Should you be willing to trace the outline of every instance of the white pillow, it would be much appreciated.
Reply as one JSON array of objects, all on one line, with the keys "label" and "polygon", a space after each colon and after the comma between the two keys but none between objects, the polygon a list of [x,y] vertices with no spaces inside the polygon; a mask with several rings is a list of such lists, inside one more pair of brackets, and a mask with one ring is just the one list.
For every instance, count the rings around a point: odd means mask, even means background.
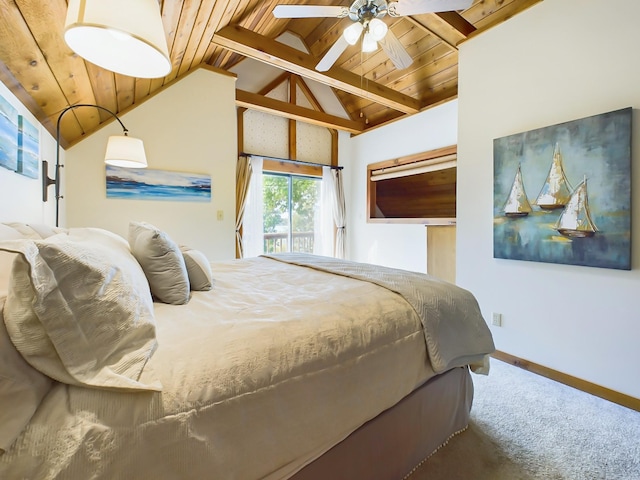
[{"label": "white pillow", "polygon": [[2,311],[4,304],[4,299],[0,299],[0,440],[0,450],[7,450],[28,423],[45,396],[51,388],[52,380],[29,365],[15,348],[8,335],[3,318]]},{"label": "white pillow", "polygon": [[141,222],[130,222],[129,229],[129,243],[133,254],[140,264],[148,280],[152,295],[162,302],[172,304],[186,304],[190,297],[190,284],[184,258],[178,246],[166,233],[147,223]]},{"label": "white pillow", "polygon": [[190,286],[191,290],[200,291],[207,291],[212,289],[213,285],[213,277],[210,263],[204,253],[185,246],[181,246],[180,249],[183,255],[188,274]]},{"label": "white pillow", "polygon": [[0,248],[10,248],[19,254],[14,263],[4,311],[5,324],[12,342],[28,363],[41,372],[63,383],[101,388],[133,390],[161,390],[160,384],[145,385],[138,381],[144,367],[157,347],[152,298],[143,272],[122,238],[101,229],[80,229],[73,235],[59,234],[44,240],[19,240],[11,248],[6,241]]}]

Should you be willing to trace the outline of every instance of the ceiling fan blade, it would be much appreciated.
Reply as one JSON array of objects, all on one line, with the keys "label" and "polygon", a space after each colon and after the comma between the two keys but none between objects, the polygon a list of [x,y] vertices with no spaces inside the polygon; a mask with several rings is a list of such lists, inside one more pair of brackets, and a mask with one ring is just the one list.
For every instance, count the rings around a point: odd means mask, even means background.
[{"label": "ceiling fan blade", "polygon": [[402,45],[396,36],[392,32],[391,30],[388,30],[386,35],[380,40],[378,42],[382,48],[389,57],[397,69],[401,70],[410,66],[413,62],[413,60]]},{"label": "ceiling fan blade", "polygon": [[473,0],[398,0],[400,1],[388,3],[388,11],[390,16],[407,16],[427,13],[460,10],[468,9],[473,3]]},{"label": "ceiling fan blade", "polygon": [[342,34],[340,36],[316,66],[315,69],[322,72],[327,71],[336,61],[349,45],[349,44]]},{"label": "ceiling fan blade", "polygon": [[328,17],[333,17],[342,18],[347,16],[349,12],[348,7],[338,6],[325,6],[303,5],[278,5],[274,7],[272,14],[277,18],[305,18]]}]

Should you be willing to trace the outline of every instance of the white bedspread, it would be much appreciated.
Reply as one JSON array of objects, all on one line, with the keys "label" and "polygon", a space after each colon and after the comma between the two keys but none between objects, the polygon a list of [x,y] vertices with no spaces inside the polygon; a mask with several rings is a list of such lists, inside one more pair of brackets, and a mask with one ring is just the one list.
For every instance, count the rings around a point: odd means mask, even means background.
[{"label": "white bedspread", "polygon": [[[16,442],[0,459],[0,478],[57,479],[285,479],[369,420],[395,403],[434,374],[427,355],[421,320],[413,307],[398,294],[375,284],[263,258],[213,264],[215,288],[208,292],[195,292],[187,305],[154,304],[159,346],[139,380],[159,378],[164,388],[162,392],[123,393],[56,384]],[[477,345],[467,345],[476,354]],[[479,360],[482,355],[473,355],[470,360]]]}]

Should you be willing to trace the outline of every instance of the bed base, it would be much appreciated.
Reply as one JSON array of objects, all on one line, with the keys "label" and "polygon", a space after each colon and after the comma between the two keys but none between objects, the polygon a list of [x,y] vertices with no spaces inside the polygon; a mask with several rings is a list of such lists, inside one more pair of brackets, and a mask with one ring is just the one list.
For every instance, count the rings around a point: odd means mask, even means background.
[{"label": "bed base", "polygon": [[473,396],[473,383],[467,367],[453,369],[428,381],[391,408],[365,424],[340,443],[295,474],[291,480],[353,480],[357,479],[378,480],[399,480],[407,477],[429,456],[445,443],[451,436],[467,427]]}]

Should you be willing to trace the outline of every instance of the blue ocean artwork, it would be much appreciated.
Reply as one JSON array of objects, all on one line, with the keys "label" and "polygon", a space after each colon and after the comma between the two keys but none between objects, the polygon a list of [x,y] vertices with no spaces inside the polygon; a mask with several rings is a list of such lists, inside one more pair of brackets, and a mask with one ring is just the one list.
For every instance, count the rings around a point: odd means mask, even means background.
[{"label": "blue ocean artwork", "polygon": [[17,111],[4,97],[0,96],[0,166],[13,171],[17,170],[18,150],[18,116]]},{"label": "blue ocean artwork", "polygon": [[493,212],[494,258],[575,265],[626,270],[631,269],[631,140],[632,107],[495,139],[494,144],[494,195]]},{"label": "blue ocean artwork", "polygon": [[106,165],[106,190],[107,198],[141,200],[200,202],[209,202],[211,198],[211,179],[209,175],[150,169],[134,169],[124,168]]},{"label": "blue ocean artwork", "polygon": [[20,114],[18,124],[18,152],[16,172],[27,177],[37,179],[39,174],[38,170],[39,160],[39,129],[28,121],[28,120]]}]

